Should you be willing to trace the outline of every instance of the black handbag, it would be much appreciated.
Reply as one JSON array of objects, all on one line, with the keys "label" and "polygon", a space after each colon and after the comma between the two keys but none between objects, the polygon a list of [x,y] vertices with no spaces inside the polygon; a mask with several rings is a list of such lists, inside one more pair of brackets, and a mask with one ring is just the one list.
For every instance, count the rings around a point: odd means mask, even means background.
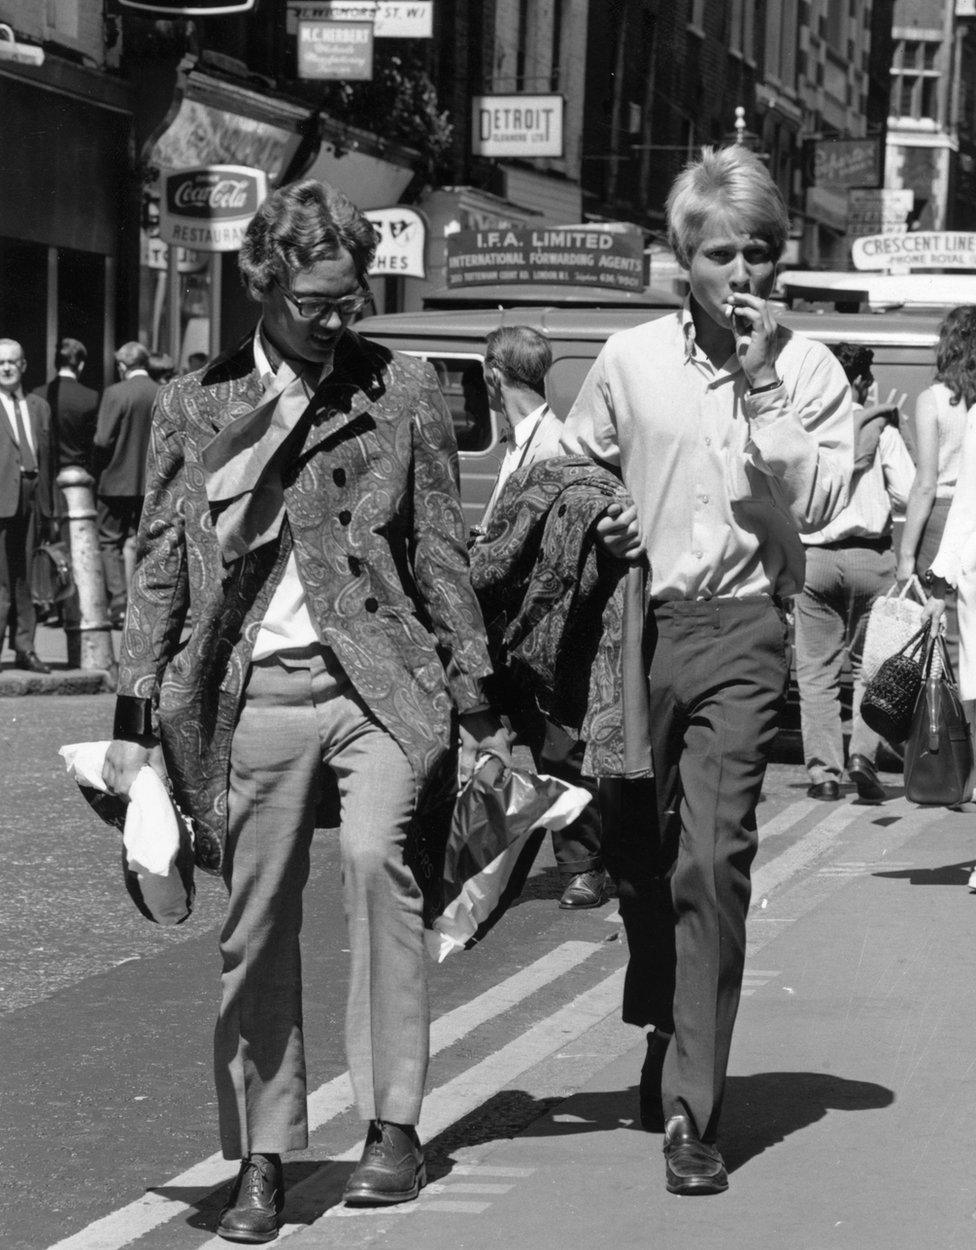
[{"label": "black handbag", "polygon": [[74,590],[74,583],[68,546],[62,542],[41,543],[35,550],[31,561],[30,574],[31,595],[33,603],[43,610],[49,611],[70,597]]},{"label": "black handbag", "polygon": [[[911,731],[905,746],[904,769],[906,798],[920,805],[953,806],[971,799],[973,785],[972,774],[974,762],[972,732],[964,713],[944,639],[940,636],[930,640],[926,649],[923,682],[914,713]],[[942,673],[933,673],[933,656],[938,649],[942,660]]]},{"label": "black handbag", "polygon": [[929,630],[926,625],[912,636],[899,651],[885,660],[865,687],[860,708],[860,714],[865,724],[889,743],[898,744],[905,741],[911,732],[913,715],[923,681],[923,653]]}]

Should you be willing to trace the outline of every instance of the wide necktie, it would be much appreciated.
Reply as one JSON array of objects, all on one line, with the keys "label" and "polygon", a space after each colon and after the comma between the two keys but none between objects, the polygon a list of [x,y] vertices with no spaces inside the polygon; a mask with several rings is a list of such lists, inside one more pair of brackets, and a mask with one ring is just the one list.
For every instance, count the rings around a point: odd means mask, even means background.
[{"label": "wide necktie", "polygon": [[16,396],[12,397],[22,473],[37,473],[37,461],[29,439],[22,409],[23,399]]},{"label": "wide necktie", "polygon": [[255,408],[231,421],[202,450],[206,494],[213,511],[215,532],[226,562],[232,561],[274,539],[280,531],[285,511],[280,452],[310,406],[311,389],[289,361],[283,361],[273,379],[268,376],[264,397]]}]

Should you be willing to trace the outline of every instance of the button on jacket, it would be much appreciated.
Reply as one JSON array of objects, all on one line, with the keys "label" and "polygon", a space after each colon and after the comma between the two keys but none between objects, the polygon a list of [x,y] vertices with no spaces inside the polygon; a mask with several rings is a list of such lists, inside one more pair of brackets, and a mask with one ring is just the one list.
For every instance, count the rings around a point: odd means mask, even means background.
[{"label": "button on jacket", "polygon": [[[130,610],[122,642],[116,735],[148,732],[155,719],[177,800],[195,824],[197,862],[210,869],[219,868],[226,831],[229,752],[255,638],[293,549],[311,618],[367,708],[400,745],[412,765],[420,803],[448,754],[453,708],[463,713],[486,706],[480,682],[491,672],[480,611],[470,584],[463,518],[457,488],[457,453],[450,419],[431,366],[384,349],[347,330],[337,348],[334,370],[316,390],[300,448],[284,471],[285,519],[279,536],[225,566],[218,544],[205,491],[201,452],[219,430],[260,403],[264,391],[250,336],[237,350],[216,360],[203,374],[185,375],[163,388],[158,398],[147,465],[146,496]],[[180,647],[181,631],[192,606],[189,639]]]}]

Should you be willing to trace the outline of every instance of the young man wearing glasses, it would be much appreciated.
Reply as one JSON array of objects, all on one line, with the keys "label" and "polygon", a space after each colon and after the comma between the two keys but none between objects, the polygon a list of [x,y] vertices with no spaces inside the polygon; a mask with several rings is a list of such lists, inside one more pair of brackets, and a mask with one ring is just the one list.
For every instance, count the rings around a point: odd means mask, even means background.
[{"label": "young man wearing glasses", "polygon": [[[165,767],[182,810],[193,819],[197,863],[223,874],[230,900],[221,938],[223,994],[215,1039],[215,1070],[223,1151],[242,1165],[217,1230],[227,1240],[254,1243],[276,1238],[283,1205],[282,1153],[307,1146],[299,933],[316,810],[324,798],[338,800],[343,899],[349,927],[351,964],[346,1029],[349,1068],[359,1110],[369,1123],[365,1151],[345,1190],[347,1204],[378,1205],[413,1199],[426,1178],[416,1130],[429,1055],[421,892],[403,856],[409,828],[434,791],[456,776],[451,749],[460,742],[460,773],[470,770],[477,749],[490,749],[510,763],[506,739],[482,694],[490,669],[480,612],[470,586],[451,419],[430,366],[378,347],[349,328],[369,299],[364,280],[376,246],[373,227],[342,194],[309,180],[271,194],[251,223],[239,258],[244,284],[262,309],[254,336],[198,373],[178,378],[161,393],[154,421],[138,561],[122,648],[115,734],[105,771],[108,784],[124,794],[142,763]],[[187,644],[177,647],[188,616],[192,623]]]}]

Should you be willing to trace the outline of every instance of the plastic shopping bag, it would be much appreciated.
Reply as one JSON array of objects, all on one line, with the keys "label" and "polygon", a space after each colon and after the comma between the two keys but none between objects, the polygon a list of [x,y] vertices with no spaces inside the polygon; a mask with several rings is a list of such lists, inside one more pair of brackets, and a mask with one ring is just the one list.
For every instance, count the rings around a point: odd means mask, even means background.
[{"label": "plastic shopping bag", "polygon": [[487,756],[458,793],[444,856],[441,909],[425,933],[429,954],[438,962],[479,942],[520,894],[546,831],[563,829],[578,817],[591,798],[587,791],[556,778],[517,769],[506,770],[495,757]]},{"label": "plastic shopping bag", "polygon": [[149,921],[168,926],[180,924],[191,914],[195,895],[193,845],[192,832],[186,820],[175,807],[164,783],[155,771],[147,766],[140,770],[126,799],[109,791],[101,777],[109,741],[65,745],[58,752],[65,760],[69,776],[75,780],[92,809],[107,823],[122,831],[122,862],[124,883],[137,908]]}]

